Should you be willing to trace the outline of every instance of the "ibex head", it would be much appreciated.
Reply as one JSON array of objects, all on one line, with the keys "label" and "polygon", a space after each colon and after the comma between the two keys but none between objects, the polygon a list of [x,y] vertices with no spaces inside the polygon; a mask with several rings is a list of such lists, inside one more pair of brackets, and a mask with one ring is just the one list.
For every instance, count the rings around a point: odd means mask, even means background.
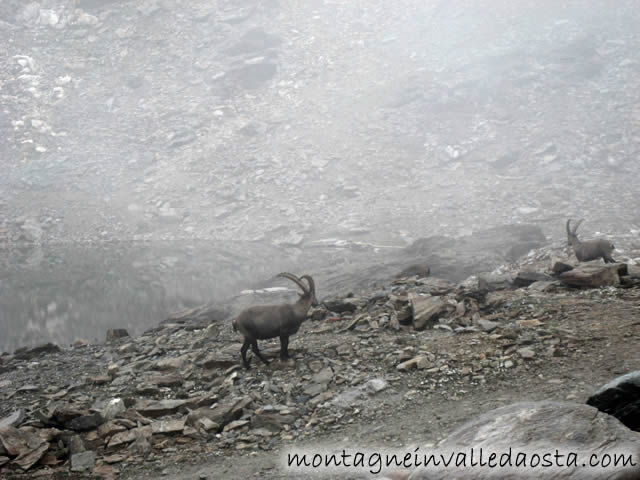
[{"label": "ibex head", "polygon": [[[299,301],[309,300],[312,307],[318,306],[318,302],[316,298],[315,291],[315,285],[314,281],[310,275],[303,275],[302,277],[298,277],[290,273],[284,272],[277,275],[277,277],[287,278],[297,284],[301,289],[303,293],[299,293]],[[308,284],[308,288],[302,280],[302,278],[306,280]]]}]

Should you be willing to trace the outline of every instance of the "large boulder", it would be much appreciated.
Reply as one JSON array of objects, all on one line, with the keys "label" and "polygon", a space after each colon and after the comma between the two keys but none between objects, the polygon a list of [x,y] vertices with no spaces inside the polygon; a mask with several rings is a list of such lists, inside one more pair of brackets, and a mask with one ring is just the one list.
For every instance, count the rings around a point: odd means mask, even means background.
[{"label": "large boulder", "polygon": [[[448,468],[421,468],[411,473],[410,480],[468,479],[514,479],[528,478],[562,480],[581,480],[587,478],[628,480],[640,478],[640,434],[629,430],[615,418],[587,405],[548,401],[516,403],[487,412],[466,423],[449,435],[439,446],[439,453],[457,455]],[[605,468],[584,466],[589,462],[593,453],[602,461],[615,455],[632,455],[635,466]],[[466,454],[466,468],[454,466],[460,454]],[[475,462],[484,464],[470,465],[472,447]],[[541,467],[548,462],[553,466]],[[497,455],[491,460],[492,452]],[[538,468],[532,467],[537,461]]]},{"label": "large boulder", "polygon": [[640,370],[619,377],[613,380],[602,387],[587,400],[586,404],[594,407],[603,412],[614,416],[630,429],[640,432]]},{"label": "large boulder", "polygon": [[589,287],[593,288],[607,286],[616,286],[620,284],[620,275],[625,275],[627,271],[625,264],[608,264],[586,263],[580,265],[573,269],[565,272],[558,275],[558,279],[567,285],[575,287]]},{"label": "large boulder", "polygon": [[433,327],[438,320],[439,315],[446,309],[446,305],[444,301],[438,297],[418,295],[410,292],[409,297],[411,308],[414,328],[417,330],[421,330],[429,327]]}]

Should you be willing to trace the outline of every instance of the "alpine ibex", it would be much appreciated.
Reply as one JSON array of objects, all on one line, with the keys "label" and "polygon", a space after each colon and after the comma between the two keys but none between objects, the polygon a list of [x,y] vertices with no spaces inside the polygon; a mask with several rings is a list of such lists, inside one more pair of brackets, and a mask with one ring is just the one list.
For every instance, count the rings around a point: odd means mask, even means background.
[{"label": "alpine ibex", "polygon": [[584,241],[579,240],[576,233],[578,228],[584,219],[579,220],[572,230],[570,225],[571,219],[568,219],[566,225],[568,243],[573,249],[579,262],[594,260],[599,258],[603,259],[605,263],[616,263],[611,255],[615,247],[612,242],[605,239],[596,239]]},{"label": "alpine ibex", "polygon": [[[299,278],[290,273],[283,272],[276,276],[286,278],[297,284],[303,292],[297,302],[293,304],[261,305],[250,307],[239,313],[232,323],[233,329],[241,332],[244,337],[244,343],[240,350],[245,369],[250,369],[246,354],[250,345],[253,352],[264,364],[269,364],[258,349],[257,340],[279,337],[281,345],[280,357],[283,361],[289,358],[288,349],[289,337],[298,331],[302,322],[306,319],[310,307],[318,305],[315,293],[315,284],[311,276],[305,275]],[[308,282],[308,288],[302,280],[302,278]]]}]

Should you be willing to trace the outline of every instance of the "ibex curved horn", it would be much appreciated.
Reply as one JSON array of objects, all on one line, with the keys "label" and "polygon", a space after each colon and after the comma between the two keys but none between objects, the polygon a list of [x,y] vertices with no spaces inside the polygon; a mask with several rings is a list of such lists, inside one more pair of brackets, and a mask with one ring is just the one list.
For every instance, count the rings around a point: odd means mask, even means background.
[{"label": "ibex curved horn", "polygon": [[294,275],[290,273],[286,272],[282,272],[275,276],[278,277],[286,278],[297,284],[302,290],[305,294],[309,294],[309,290],[305,284],[301,280],[301,279]]},{"label": "ibex curved horn", "polygon": [[306,279],[309,284],[309,287],[311,292],[315,293],[315,283],[313,279],[310,275],[304,275],[299,279]]},{"label": "ibex curved horn", "polygon": [[573,233],[576,234],[577,230],[580,225],[584,220],[584,218],[582,219],[580,219],[576,224],[573,229]]}]

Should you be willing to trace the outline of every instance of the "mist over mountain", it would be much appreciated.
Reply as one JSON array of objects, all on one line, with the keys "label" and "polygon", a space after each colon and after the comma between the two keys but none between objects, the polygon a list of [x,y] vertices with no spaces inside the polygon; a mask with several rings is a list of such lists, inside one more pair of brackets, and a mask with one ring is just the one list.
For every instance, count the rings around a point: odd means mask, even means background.
[{"label": "mist over mountain", "polygon": [[[638,10],[633,1],[605,2],[412,1],[293,1],[275,0],[173,2],[169,0],[117,1],[75,0],[28,2],[6,0],[0,3],[0,135],[0,247],[3,329],[18,316],[33,326],[33,340],[12,340],[10,345],[45,338],[75,315],[60,318],[61,305],[85,304],[90,312],[106,287],[105,314],[86,321],[104,325],[118,302],[148,305],[126,314],[118,307],[132,327],[140,316],[146,324],[177,308],[223,297],[282,269],[331,262],[333,253],[309,248],[351,245],[402,248],[423,237],[468,235],[488,227],[517,223],[537,224],[551,241],[564,242],[566,217],[586,217],[585,234],[609,233],[631,258],[640,227],[637,189],[640,110]],[[145,298],[140,285],[156,285]]]}]

